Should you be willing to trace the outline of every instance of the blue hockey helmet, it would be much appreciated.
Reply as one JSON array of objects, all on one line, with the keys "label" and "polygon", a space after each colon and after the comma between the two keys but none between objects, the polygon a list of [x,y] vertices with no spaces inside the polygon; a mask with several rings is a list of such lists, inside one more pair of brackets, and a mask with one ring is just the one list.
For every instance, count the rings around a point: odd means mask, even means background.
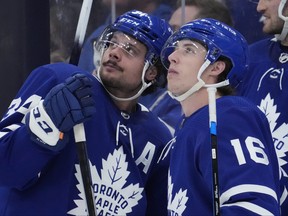
[{"label": "blue hockey helmet", "polygon": [[204,45],[207,49],[207,54],[205,60],[208,60],[212,63],[216,61],[220,56],[224,56],[230,60],[232,64],[232,68],[228,74],[227,78],[230,84],[235,87],[242,81],[245,74],[248,70],[248,45],[245,38],[236,30],[225,24],[217,20],[210,18],[206,18],[204,19],[198,19],[188,23],[184,25],[168,39],[164,47],[161,57],[162,62],[167,68],[169,65],[168,57],[173,51],[173,45],[177,41],[185,39],[190,39],[195,40],[199,42]]},{"label": "blue hockey helmet", "polygon": [[[161,19],[157,16],[149,15],[140,11],[134,10],[125,13],[117,18],[114,23],[110,25],[104,30],[102,34],[98,40],[94,48],[94,61],[95,65],[98,65],[97,76],[101,82],[100,72],[102,56],[106,49],[108,44],[114,44],[112,40],[114,33],[123,33],[127,38],[131,37],[131,38],[135,39],[146,46],[147,50],[145,57],[145,63],[143,67],[141,79],[142,81],[142,86],[140,90],[133,96],[128,98],[119,98],[113,95],[108,91],[111,96],[115,99],[125,101],[132,100],[138,97],[143,93],[143,95],[153,92],[155,90],[155,86],[159,86],[162,87],[165,83],[165,79],[162,78],[166,76],[167,72],[161,63],[160,58],[161,51],[167,39],[172,35],[173,31],[169,24],[165,20]],[[145,74],[150,65],[155,65],[158,73],[156,79],[147,81],[145,79]],[[150,88],[150,86],[154,86]]]},{"label": "blue hockey helmet", "polygon": [[109,40],[109,32],[114,32],[119,31],[133,37],[137,40],[146,45],[147,49],[146,59],[152,66],[160,58],[160,54],[163,47],[167,39],[171,36],[173,32],[169,24],[164,20],[152,15],[149,15],[140,11],[132,10],[125,13],[117,18],[114,23],[107,27],[104,31],[100,39],[98,40]]}]

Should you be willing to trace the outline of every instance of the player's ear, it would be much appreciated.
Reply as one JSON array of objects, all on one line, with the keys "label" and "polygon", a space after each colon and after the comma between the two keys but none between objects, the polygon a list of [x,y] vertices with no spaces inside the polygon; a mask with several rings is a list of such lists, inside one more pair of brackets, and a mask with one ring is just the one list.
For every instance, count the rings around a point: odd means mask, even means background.
[{"label": "player's ear", "polygon": [[151,81],[152,80],[156,79],[157,73],[157,68],[154,66],[150,66],[147,70],[145,76],[145,80]]},{"label": "player's ear", "polygon": [[211,75],[213,75],[217,76],[222,73],[225,69],[226,65],[224,61],[219,60],[217,61],[211,65],[212,67],[211,71]]}]

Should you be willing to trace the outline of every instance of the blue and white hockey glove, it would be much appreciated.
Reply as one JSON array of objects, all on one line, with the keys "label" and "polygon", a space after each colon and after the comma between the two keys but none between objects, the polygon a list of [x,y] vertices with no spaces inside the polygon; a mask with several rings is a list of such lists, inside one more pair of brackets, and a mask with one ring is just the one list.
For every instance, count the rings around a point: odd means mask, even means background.
[{"label": "blue and white hockey glove", "polygon": [[62,149],[68,141],[68,137],[64,134],[70,131],[75,125],[83,122],[91,117],[96,111],[95,104],[92,95],[92,82],[89,78],[82,74],[78,74],[69,78],[63,83],[53,87],[42,102],[36,107],[32,109],[26,118],[26,123],[32,134],[32,139],[42,144],[47,147],[55,147],[56,150]]}]

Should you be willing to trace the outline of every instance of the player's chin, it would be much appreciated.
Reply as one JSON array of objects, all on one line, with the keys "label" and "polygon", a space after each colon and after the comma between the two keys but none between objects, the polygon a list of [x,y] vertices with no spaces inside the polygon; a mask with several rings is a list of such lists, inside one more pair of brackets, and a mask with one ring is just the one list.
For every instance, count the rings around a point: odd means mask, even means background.
[{"label": "player's chin", "polygon": [[268,25],[264,25],[262,31],[266,34],[272,35],[279,34],[281,33],[282,29],[276,29],[274,26],[270,25],[266,24]]},{"label": "player's chin", "polygon": [[168,91],[172,93],[174,95],[179,95],[180,93],[179,94],[179,89],[178,85],[175,85],[171,83],[169,84],[168,82],[167,87]]},{"label": "player's chin", "polygon": [[274,34],[274,30],[272,25],[271,27],[271,24],[269,22],[265,22],[264,24],[263,22],[263,26],[262,31],[267,34]]}]

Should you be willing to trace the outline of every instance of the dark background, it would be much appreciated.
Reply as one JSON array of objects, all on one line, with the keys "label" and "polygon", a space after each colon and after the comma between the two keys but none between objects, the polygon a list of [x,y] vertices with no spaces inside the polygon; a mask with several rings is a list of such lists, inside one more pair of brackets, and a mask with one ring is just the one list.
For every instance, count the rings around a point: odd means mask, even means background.
[{"label": "dark background", "polygon": [[[53,45],[50,46],[50,38],[54,41],[61,40],[62,45],[69,48],[66,52],[71,52],[72,47],[79,15],[82,3],[82,0],[6,0],[1,0],[0,3],[0,88],[0,120],[1,118],[23,83],[32,70],[41,65],[50,63],[50,48],[52,49]],[[105,10],[100,12],[99,1],[94,0],[93,3],[86,35],[90,34],[96,26],[102,22],[102,17],[106,16]],[[57,33],[50,33],[50,26],[51,22],[55,26]],[[53,12],[50,14],[50,8],[53,8]]]},{"label": "dark background", "polygon": [[7,1],[1,0],[0,5],[0,84],[0,115],[2,116],[22,84],[32,69],[38,66],[49,62],[49,1],[29,0],[11,0]]}]

